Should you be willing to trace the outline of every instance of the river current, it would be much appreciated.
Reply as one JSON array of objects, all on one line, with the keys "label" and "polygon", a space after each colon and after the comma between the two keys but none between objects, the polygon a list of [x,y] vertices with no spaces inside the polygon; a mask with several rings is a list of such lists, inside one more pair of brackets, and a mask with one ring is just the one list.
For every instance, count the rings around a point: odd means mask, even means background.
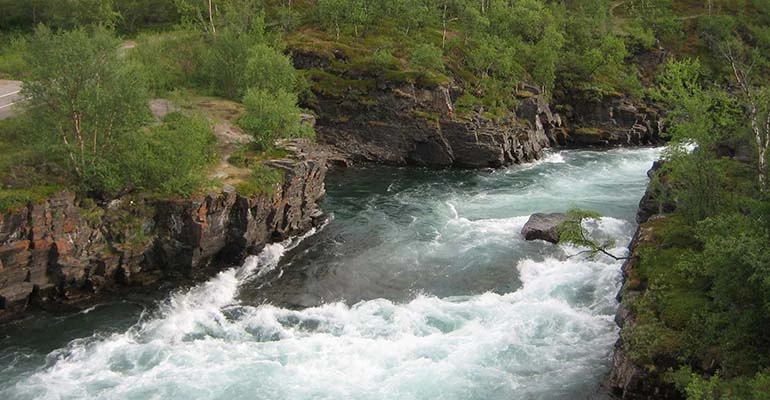
[{"label": "river current", "polygon": [[622,256],[635,228],[634,215],[647,183],[646,173],[661,149],[646,148],[603,151],[568,150],[549,154],[540,162],[495,170],[438,170],[374,166],[334,172],[327,178],[327,197],[322,206],[332,217],[319,231],[286,243],[268,245],[263,252],[195,287],[178,290],[158,301],[137,298],[101,305],[74,315],[59,317],[41,315],[0,329],[0,399],[563,399],[592,398],[608,369],[617,331],[613,319],[621,276],[620,262],[604,257],[592,258],[573,246],[525,241],[519,232],[531,213],[565,211],[573,206],[598,211],[605,217],[587,227],[595,235],[616,240],[612,252]]}]

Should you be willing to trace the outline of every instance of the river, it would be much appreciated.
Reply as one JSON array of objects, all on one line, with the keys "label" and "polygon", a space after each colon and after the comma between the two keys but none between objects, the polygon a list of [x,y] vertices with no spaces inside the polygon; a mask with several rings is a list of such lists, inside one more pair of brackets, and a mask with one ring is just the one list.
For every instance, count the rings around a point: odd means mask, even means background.
[{"label": "river", "polygon": [[320,231],[287,243],[268,245],[261,254],[192,288],[180,289],[157,301],[137,298],[101,305],[74,315],[54,317],[43,315],[0,328],[0,399],[557,399],[591,398],[608,369],[617,329],[612,319],[617,306],[614,297],[620,286],[620,262],[605,257],[591,258],[572,246],[525,241],[519,232],[530,214],[580,207],[600,212],[605,218],[587,227],[597,236],[615,239],[614,254],[622,255],[633,233],[636,208],[647,184],[646,173],[661,149],[645,148],[602,151],[569,150],[549,154],[540,162],[495,170],[438,170],[373,166],[330,173],[323,207],[332,217]]}]

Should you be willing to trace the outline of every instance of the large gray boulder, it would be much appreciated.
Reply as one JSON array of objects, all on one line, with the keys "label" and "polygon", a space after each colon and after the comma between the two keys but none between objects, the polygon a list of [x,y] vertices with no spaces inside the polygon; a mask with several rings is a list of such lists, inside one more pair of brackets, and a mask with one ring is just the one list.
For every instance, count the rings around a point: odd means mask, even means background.
[{"label": "large gray boulder", "polygon": [[531,215],[529,219],[522,229],[521,233],[522,233],[527,241],[534,240],[544,240],[555,244],[559,242],[559,236],[556,227],[570,218],[566,213],[552,213],[548,214],[542,213],[536,213]]}]

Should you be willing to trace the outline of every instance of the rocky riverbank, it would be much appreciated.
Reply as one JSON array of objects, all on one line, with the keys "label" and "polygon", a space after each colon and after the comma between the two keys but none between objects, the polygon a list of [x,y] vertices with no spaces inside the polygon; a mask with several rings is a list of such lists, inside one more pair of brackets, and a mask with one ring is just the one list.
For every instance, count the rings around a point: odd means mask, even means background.
[{"label": "rocky riverbank", "polygon": [[[662,212],[671,212],[674,206],[659,201],[653,188],[649,187],[640,202],[636,218],[639,226],[629,246],[629,258],[622,267],[623,277],[623,284],[617,296],[620,303],[615,318],[615,323],[621,328],[620,336],[615,346],[610,373],[607,378],[606,386],[614,398],[628,400],[681,399],[683,395],[669,382],[664,382],[659,374],[635,363],[630,354],[633,350],[630,344],[624,340],[624,331],[632,328],[636,320],[635,314],[630,306],[634,299],[644,295],[647,287],[636,276],[634,270],[639,267],[639,259],[642,249],[655,242],[655,234],[656,220],[664,217]],[[650,175],[661,166],[660,162],[656,162],[648,173]]]},{"label": "rocky riverbank", "polygon": [[309,80],[312,94],[302,104],[317,114],[316,129],[319,143],[327,145],[343,162],[370,162],[400,165],[451,166],[477,168],[496,167],[533,161],[539,158],[542,150],[551,147],[571,147],[575,148],[647,145],[661,143],[662,120],[655,107],[619,94],[609,94],[596,97],[574,95],[561,99],[568,104],[553,106],[536,87],[522,84],[514,94],[516,107],[505,115],[492,115],[482,106],[461,109],[458,101],[466,89],[451,79],[444,82],[431,82],[424,79],[398,80],[370,71],[359,71],[344,68],[349,58],[343,47],[324,52],[308,47],[290,48],[296,68],[304,71]]},{"label": "rocky riverbank", "polygon": [[297,149],[290,158],[267,163],[284,172],[284,183],[267,194],[245,196],[226,186],[223,190],[186,199],[157,199],[135,194],[102,205],[82,200],[69,191],[62,192],[44,202],[0,215],[0,322],[20,316],[28,307],[57,308],[76,304],[87,305],[89,300],[102,294],[128,287],[147,287],[163,282],[202,278],[210,275],[223,266],[241,262],[245,255],[257,253],[265,244],[303,233],[323,221],[323,214],[317,204],[325,193],[326,155],[307,148]]}]

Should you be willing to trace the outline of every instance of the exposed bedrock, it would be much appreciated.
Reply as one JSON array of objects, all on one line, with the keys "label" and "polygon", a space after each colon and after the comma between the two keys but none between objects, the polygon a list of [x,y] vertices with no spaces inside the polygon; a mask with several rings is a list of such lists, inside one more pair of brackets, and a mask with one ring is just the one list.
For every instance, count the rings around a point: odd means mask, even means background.
[{"label": "exposed bedrock", "polygon": [[467,90],[450,80],[444,83],[416,81],[412,83],[374,72],[345,67],[347,59],[342,47],[329,52],[317,51],[307,48],[290,49],[296,68],[307,71],[312,93],[302,103],[317,115],[316,128],[319,142],[328,145],[345,163],[361,161],[404,165],[453,166],[477,168],[496,167],[535,160],[545,148],[557,146],[580,147],[607,147],[658,144],[663,126],[659,111],[652,105],[617,94],[594,96],[582,92],[558,96],[557,114],[538,88],[523,83],[512,96],[516,97],[516,107],[505,115],[492,116],[481,105],[472,109],[457,110],[457,99]]},{"label": "exposed bedrock", "polygon": [[653,104],[629,98],[622,94],[617,93],[598,96],[590,96],[586,93],[577,93],[560,100],[564,104],[558,107],[567,121],[569,134],[564,144],[571,147],[622,146],[650,145],[662,143],[661,135],[664,129],[664,121],[662,117],[662,111]]},{"label": "exposed bedrock", "polygon": [[272,161],[271,165],[284,171],[284,183],[268,195],[242,196],[230,188],[217,193],[195,196],[191,199],[161,200],[129,195],[102,206],[79,200],[72,192],[64,191],[40,204],[30,204],[21,210],[0,214],[0,322],[18,316],[31,304],[54,308],[87,301],[98,294],[128,286],[143,286],[170,280],[195,279],[210,275],[215,269],[241,262],[245,255],[258,252],[265,244],[303,233],[322,221],[322,215],[317,202],[323,197],[326,160],[322,155],[302,154],[292,159]]},{"label": "exposed bedrock", "polygon": [[519,114],[493,120],[480,113],[470,116],[454,116],[450,91],[442,87],[428,89],[404,84],[400,85],[379,87],[367,94],[371,103],[320,97],[312,104],[318,116],[316,128],[319,142],[329,145],[346,158],[355,161],[436,166],[494,167],[536,160],[542,151],[551,145],[541,120],[541,115],[550,115],[547,104],[536,99],[525,100],[526,107],[522,107]]}]

